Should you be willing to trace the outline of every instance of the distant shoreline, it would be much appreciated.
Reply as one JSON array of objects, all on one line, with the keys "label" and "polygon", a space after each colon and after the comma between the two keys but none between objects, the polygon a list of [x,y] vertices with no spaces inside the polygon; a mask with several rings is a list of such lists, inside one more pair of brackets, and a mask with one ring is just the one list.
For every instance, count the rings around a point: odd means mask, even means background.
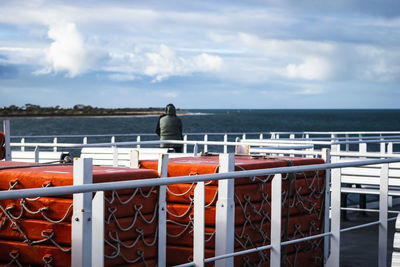
[{"label": "distant shoreline", "polygon": [[[60,117],[109,117],[122,116],[126,117],[133,116],[159,116],[164,114],[164,108],[100,108],[82,105],[76,105],[72,108],[48,107],[42,107],[35,105],[28,104],[23,107],[12,106],[0,108],[0,118],[34,118],[39,117],[43,118]],[[184,110],[177,109],[177,115],[186,115],[189,113]]]},{"label": "distant shoreline", "polygon": [[[3,116],[5,115],[0,115],[0,119],[15,118],[57,118],[72,117],[70,118],[77,117],[131,117],[157,117],[165,113],[161,112],[144,112],[142,113],[126,113],[104,114],[29,114],[9,115]],[[194,114],[187,112],[177,112],[177,115],[180,116],[190,115],[194,115]]]}]

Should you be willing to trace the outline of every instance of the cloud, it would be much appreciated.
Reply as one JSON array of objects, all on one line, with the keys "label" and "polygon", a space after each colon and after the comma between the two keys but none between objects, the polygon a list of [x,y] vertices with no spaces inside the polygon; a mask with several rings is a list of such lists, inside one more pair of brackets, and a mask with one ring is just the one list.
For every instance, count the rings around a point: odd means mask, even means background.
[{"label": "cloud", "polygon": [[48,37],[53,40],[46,52],[46,57],[48,65],[44,68],[35,72],[35,74],[47,74],[51,72],[67,72],[67,76],[72,78],[89,70],[95,67],[101,56],[99,52],[92,49],[86,45],[81,34],[74,23],[67,23],[63,24],[51,25],[48,32]]},{"label": "cloud", "polygon": [[146,53],[146,65],[144,69],[144,74],[150,76],[154,77],[154,81],[161,81],[166,78],[172,76],[182,76],[197,72],[212,72],[220,70],[222,65],[222,58],[218,56],[211,55],[204,53],[200,55],[187,58],[182,57],[177,55],[174,51],[165,45],[161,45],[159,51],[151,53]]},{"label": "cloud", "polygon": [[325,60],[326,59],[315,57],[308,57],[310,58],[305,58],[303,63],[299,64],[288,64],[286,67],[286,72],[284,73],[287,77],[296,79],[313,80],[324,80],[328,78],[330,74],[330,63]]}]

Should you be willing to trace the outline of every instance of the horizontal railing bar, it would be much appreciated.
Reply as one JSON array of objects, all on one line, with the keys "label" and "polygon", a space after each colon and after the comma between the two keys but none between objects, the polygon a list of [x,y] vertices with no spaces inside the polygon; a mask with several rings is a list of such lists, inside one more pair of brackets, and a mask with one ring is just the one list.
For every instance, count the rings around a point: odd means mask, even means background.
[{"label": "horizontal railing bar", "polygon": [[[106,147],[117,146],[140,145],[144,145],[173,144],[178,144],[201,145],[229,145],[227,146],[245,145],[243,144],[249,145],[260,146],[266,149],[269,148],[273,149],[277,149],[280,147],[273,146],[261,145],[257,143],[253,143],[249,142],[247,143],[235,142],[213,141],[195,141],[189,140],[185,141],[181,140],[154,140],[152,141],[143,141],[121,142],[98,143],[82,144],[76,144],[54,143],[11,143],[11,146],[18,147],[67,147],[72,148],[95,147]],[[285,150],[285,147],[280,148]]]},{"label": "horizontal railing bar", "polygon": [[[334,134],[343,135],[349,134],[353,135],[358,134],[400,134],[400,132],[394,131],[381,131],[383,132],[378,131],[360,132],[355,131],[347,132],[342,132],[337,132],[209,132],[187,133],[182,133],[185,135],[226,135],[224,134],[231,135],[244,135],[242,134],[250,135],[255,134],[253,135],[260,134],[281,134],[285,135],[294,134],[299,134],[297,135],[303,134],[330,135]],[[59,137],[63,138],[74,137],[100,137],[123,136],[156,136],[156,133],[146,133],[124,134],[119,134],[89,134],[77,135],[73,134],[69,135],[48,135],[26,136],[11,136],[11,138],[46,138]],[[361,137],[343,137],[339,136],[331,139],[348,138],[352,138],[356,139]],[[388,136],[378,136],[384,138]],[[319,138],[324,138],[323,136]]]},{"label": "horizontal railing bar", "polygon": [[386,143],[390,142],[392,143],[396,143],[400,142],[400,140],[396,139],[386,139],[382,140],[376,139],[374,140],[370,140],[352,141],[344,141],[334,142],[330,143],[333,145],[350,144],[368,143]]},{"label": "horizontal railing bar", "polygon": [[281,242],[281,246],[284,246],[297,243],[306,241],[323,237],[328,236],[333,234],[330,232],[326,232],[321,234],[310,236],[297,239]]},{"label": "horizontal railing bar", "polygon": [[161,178],[154,178],[129,181],[122,181],[101,183],[69,186],[63,186],[48,188],[41,188],[25,189],[6,191],[0,191],[0,200],[13,199],[40,196],[48,196],[63,195],[77,193],[82,193],[98,191],[118,190],[130,188],[147,187],[165,185],[184,183],[191,183],[201,181],[211,181],[225,179],[234,179],[247,177],[271,175],[282,173],[299,173],[309,171],[315,171],[328,169],[367,165],[395,162],[400,162],[400,158],[393,158],[391,159],[381,159],[357,161],[338,163],[318,164],[298,166],[273,168],[233,172],[223,173],[206,174],[193,176],[188,176]]},{"label": "horizontal railing bar", "polygon": [[272,248],[272,245],[266,245],[264,246],[250,249],[226,254],[213,257],[205,259],[204,262],[204,263],[213,262],[217,260],[238,256],[255,252],[257,252]]},{"label": "horizontal railing bar", "polygon": [[189,263],[182,264],[178,265],[173,266],[175,267],[186,267],[195,266],[195,263],[191,262]]},{"label": "horizontal railing bar", "polygon": [[379,221],[374,221],[376,222],[372,222],[364,224],[354,226],[346,228],[340,230],[340,232],[345,232],[358,229],[365,228],[371,226],[377,225],[381,222]]},{"label": "horizontal railing bar", "polygon": [[[268,245],[260,247],[239,251],[238,252],[230,253],[205,259],[204,263],[212,262],[218,260],[236,256],[238,256],[242,255],[256,252],[272,248],[272,245]],[[328,233],[324,233],[312,236],[310,236],[293,240],[286,241],[281,243],[281,246],[289,245],[295,243],[302,242],[331,235],[333,233],[329,232]]]},{"label": "horizontal railing bar", "polygon": [[374,152],[360,152],[356,151],[350,152],[345,151],[333,152],[332,150],[331,155],[332,156],[351,157],[370,157],[379,158],[386,157],[384,158],[395,157],[399,157],[400,155],[400,154],[393,154]]},{"label": "horizontal railing bar", "polygon": [[[348,208],[342,207],[341,206],[341,210],[354,211],[358,211],[375,212],[380,212],[380,210],[374,209],[368,209],[356,208],[352,208],[346,207]],[[388,213],[399,214],[400,214],[400,211],[388,210]]]}]

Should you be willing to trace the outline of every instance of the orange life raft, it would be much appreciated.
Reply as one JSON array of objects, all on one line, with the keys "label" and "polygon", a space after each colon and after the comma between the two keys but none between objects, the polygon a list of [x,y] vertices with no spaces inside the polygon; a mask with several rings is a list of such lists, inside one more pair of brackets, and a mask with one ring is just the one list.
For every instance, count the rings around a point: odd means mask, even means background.
[{"label": "orange life raft", "polygon": [[[23,265],[35,265],[70,266],[71,262],[71,231],[72,195],[56,197],[42,197],[0,201],[0,260],[0,264]],[[145,262],[152,265],[157,257],[157,242],[152,242],[156,236],[157,218],[149,222],[157,213],[157,190],[152,188],[146,188],[105,192],[105,266],[112,266],[131,263],[141,265]],[[8,169],[0,170],[0,190],[14,190],[18,189],[60,186],[73,184],[73,166],[47,166],[43,167]],[[153,178],[158,177],[157,172],[152,170],[138,169],[126,169],[106,167],[93,167],[93,183]],[[0,167],[10,166],[27,165],[26,163],[8,162],[0,162]],[[129,246],[137,240],[136,246]],[[135,216],[139,218],[134,221]]]},{"label": "orange life raft", "polygon": [[[316,172],[312,171],[283,177],[282,184],[283,197],[282,214],[282,241],[305,236],[322,232],[325,179],[324,171]],[[235,251],[266,245],[270,244],[270,217],[271,181],[274,176],[256,177],[235,179]],[[167,265],[181,264],[192,260],[193,232],[193,206],[194,184],[168,185],[167,196],[168,221],[167,226]],[[322,265],[322,238],[282,248],[282,262],[295,266],[308,266]],[[214,173],[218,172],[219,160],[218,156],[204,156],[200,157],[176,158],[169,159],[168,170],[168,176],[182,176]],[[249,156],[235,156],[235,171],[317,164],[325,163],[322,159],[289,157],[281,158],[253,158]],[[205,225],[205,257],[211,257],[215,255],[215,215],[218,186],[218,181],[205,183]],[[261,252],[235,257],[235,266],[254,265],[269,265],[269,250]],[[140,161],[141,167],[157,170],[157,161]]]}]

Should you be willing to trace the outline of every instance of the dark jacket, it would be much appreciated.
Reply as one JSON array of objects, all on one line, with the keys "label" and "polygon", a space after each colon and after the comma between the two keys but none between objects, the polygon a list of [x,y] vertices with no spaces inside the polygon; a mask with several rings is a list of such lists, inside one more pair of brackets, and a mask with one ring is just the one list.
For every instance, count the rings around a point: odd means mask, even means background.
[{"label": "dark jacket", "polygon": [[[182,123],[180,119],[176,115],[176,110],[173,104],[168,104],[165,110],[165,114],[160,116],[157,125],[156,129],[156,133],[160,136],[160,140],[183,140],[182,135]],[[183,146],[180,144],[161,144],[160,147],[164,147],[179,148]]]}]

